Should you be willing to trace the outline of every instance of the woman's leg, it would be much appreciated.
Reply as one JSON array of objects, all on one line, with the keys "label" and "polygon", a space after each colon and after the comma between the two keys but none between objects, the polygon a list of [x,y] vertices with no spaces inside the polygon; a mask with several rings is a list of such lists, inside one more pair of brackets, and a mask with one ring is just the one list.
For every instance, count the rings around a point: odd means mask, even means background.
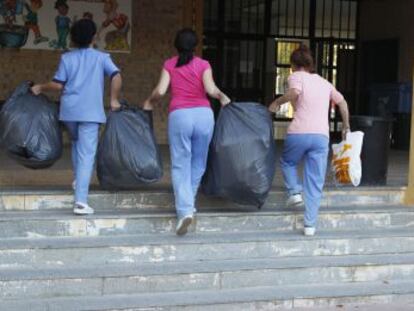
[{"label": "woman's leg", "polygon": [[77,160],[78,160],[77,146],[78,136],[78,123],[76,122],[65,122],[65,125],[69,133],[72,145],[71,152],[72,167],[74,176],[74,181],[76,181]]},{"label": "woman's leg", "polygon": [[193,196],[195,199],[201,180],[201,179],[205,172],[206,168],[209,146],[213,135],[214,129],[214,116],[213,111],[209,108],[198,108],[194,110],[194,129],[192,139],[192,148],[191,171],[191,182],[192,186]]},{"label": "woman's leg", "polygon": [[312,141],[312,146],[305,156],[304,179],[305,212],[304,223],[306,227],[315,227],[317,222],[318,215],[326,174],[327,163],[329,150],[329,139],[322,135],[312,135],[312,138],[308,138]]},{"label": "woman's leg", "polygon": [[303,134],[288,134],[284,143],[284,148],[282,156],[280,160],[281,169],[283,174],[284,179],[286,188],[289,196],[290,196],[302,193],[302,186],[299,180],[297,172],[297,167],[299,163],[302,159],[305,154],[308,147],[308,140],[307,135]]},{"label": "woman's leg", "polygon": [[93,173],[96,154],[98,142],[99,130],[99,124],[97,123],[81,122],[83,123],[79,123],[79,127],[78,131],[79,135],[76,149],[78,156],[77,161],[75,199],[75,203],[81,203],[87,205],[87,201],[89,190],[90,181]]},{"label": "woman's leg", "polygon": [[194,199],[191,184],[191,154],[192,150],[191,143],[191,139],[193,132],[193,124],[191,117],[190,109],[181,109],[170,113],[169,118],[168,130],[171,158],[171,169],[172,181],[175,198],[175,205],[178,219],[180,219],[193,214],[194,204]]}]

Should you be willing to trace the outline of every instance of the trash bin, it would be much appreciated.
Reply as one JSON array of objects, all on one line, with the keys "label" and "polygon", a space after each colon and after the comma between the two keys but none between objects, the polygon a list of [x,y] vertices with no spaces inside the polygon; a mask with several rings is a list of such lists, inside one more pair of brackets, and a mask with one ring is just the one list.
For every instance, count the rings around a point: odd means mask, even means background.
[{"label": "trash bin", "polygon": [[392,119],[390,118],[375,117],[369,116],[355,116],[351,118],[351,127],[353,131],[362,131],[365,135],[361,156],[362,166],[362,174],[361,185],[369,185],[373,186],[378,185],[385,185],[387,181],[387,174],[389,153],[391,142]]},{"label": "trash bin", "polygon": [[393,113],[410,113],[412,104],[412,83],[411,82],[407,83],[398,83],[378,84],[372,85],[369,89],[369,114],[377,116],[392,116]]},{"label": "trash bin", "polygon": [[411,114],[405,113],[400,113],[398,114],[394,114],[393,135],[392,144],[392,148],[398,150],[403,150],[408,151],[410,147],[411,120]]}]

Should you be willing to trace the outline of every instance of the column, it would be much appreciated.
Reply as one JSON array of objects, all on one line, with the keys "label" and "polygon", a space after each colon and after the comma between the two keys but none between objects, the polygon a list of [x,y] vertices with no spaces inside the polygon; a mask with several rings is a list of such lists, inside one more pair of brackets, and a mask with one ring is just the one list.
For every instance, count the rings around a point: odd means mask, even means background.
[{"label": "column", "polygon": [[[408,186],[406,192],[404,203],[407,205],[414,205],[414,96],[413,98],[412,116],[411,129],[410,149],[409,156],[409,163]],[[413,79],[414,82],[414,77]],[[414,72],[413,75],[414,76]]]},{"label": "column", "polygon": [[183,0],[183,24],[185,27],[189,27],[193,29],[197,34],[200,41],[197,50],[197,54],[201,56],[202,54],[202,49],[203,43],[202,45],[203,31],[203,0]]}]

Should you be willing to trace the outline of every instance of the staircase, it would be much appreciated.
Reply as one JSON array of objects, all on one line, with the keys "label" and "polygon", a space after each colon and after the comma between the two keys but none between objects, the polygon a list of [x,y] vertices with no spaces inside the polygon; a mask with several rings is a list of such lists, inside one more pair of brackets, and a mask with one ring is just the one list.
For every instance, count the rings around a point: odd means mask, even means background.
[{"label": "staircase", "polygon": [[71,214],[72,193],[64,191],[13,191],[0,193],[0,311],[103,310],[153,311],[176,310],[281,310],[316,307],[326,310],[330,307],[358,304],[414,304],[414,210],[400,205],[403,193],[401,188],[326,190],[321,212],[319,228],[316,237],[304,237],[301,233],[303,213],[301,208],[288,209],[283,206],[284,194],[280,191],[273,191],[262,211],[249,207],[241,207],[219,199],[200,198],[196,224],[187,236],[179,237],[174,235],[175,221],[171,192],[151,190],[130,193],[93,192],[91,202],[97,213],[89,218],[77,217]]}]

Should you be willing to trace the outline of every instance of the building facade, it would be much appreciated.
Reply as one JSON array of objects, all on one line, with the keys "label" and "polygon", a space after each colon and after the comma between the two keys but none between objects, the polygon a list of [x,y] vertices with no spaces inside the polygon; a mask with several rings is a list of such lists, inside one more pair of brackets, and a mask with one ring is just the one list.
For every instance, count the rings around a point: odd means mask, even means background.
[{"label": "building facade", "polygon": [[[173,41],[176,31],[183,27],[193,27],[203,39],[198,52],[211,62],[218,84],[235,100],[251,100],[267,103],[276,95],[284,92],[289,71],[288,55],[300,43],[308,44],[315,53],[317,72],[334,83],[347,98],[353,113],[369,114],[368,95],[370,86],[377,83],[412,83],[414,46],[414,32],[411,25],[414,15],[414,0],[360,0],[196,0],[133,0],[132,5],[132,30],[131,53],[113,54],[113,58],[122,70],[124,81],[123,96],[134,104],[140,104],[156,84],[164,60],[174,54]],[[23,80],[44,81],[52,78],[61,54],[60,51],[0,49],[0,101],[5,100],[10,92]],[[154,111],[155,130],[159,143],[166,144],[167,115],[168,97]],[[292,116],[288,105],[278,117],[283,118]],[[409,183],[414,187],[414,175]]]}]

